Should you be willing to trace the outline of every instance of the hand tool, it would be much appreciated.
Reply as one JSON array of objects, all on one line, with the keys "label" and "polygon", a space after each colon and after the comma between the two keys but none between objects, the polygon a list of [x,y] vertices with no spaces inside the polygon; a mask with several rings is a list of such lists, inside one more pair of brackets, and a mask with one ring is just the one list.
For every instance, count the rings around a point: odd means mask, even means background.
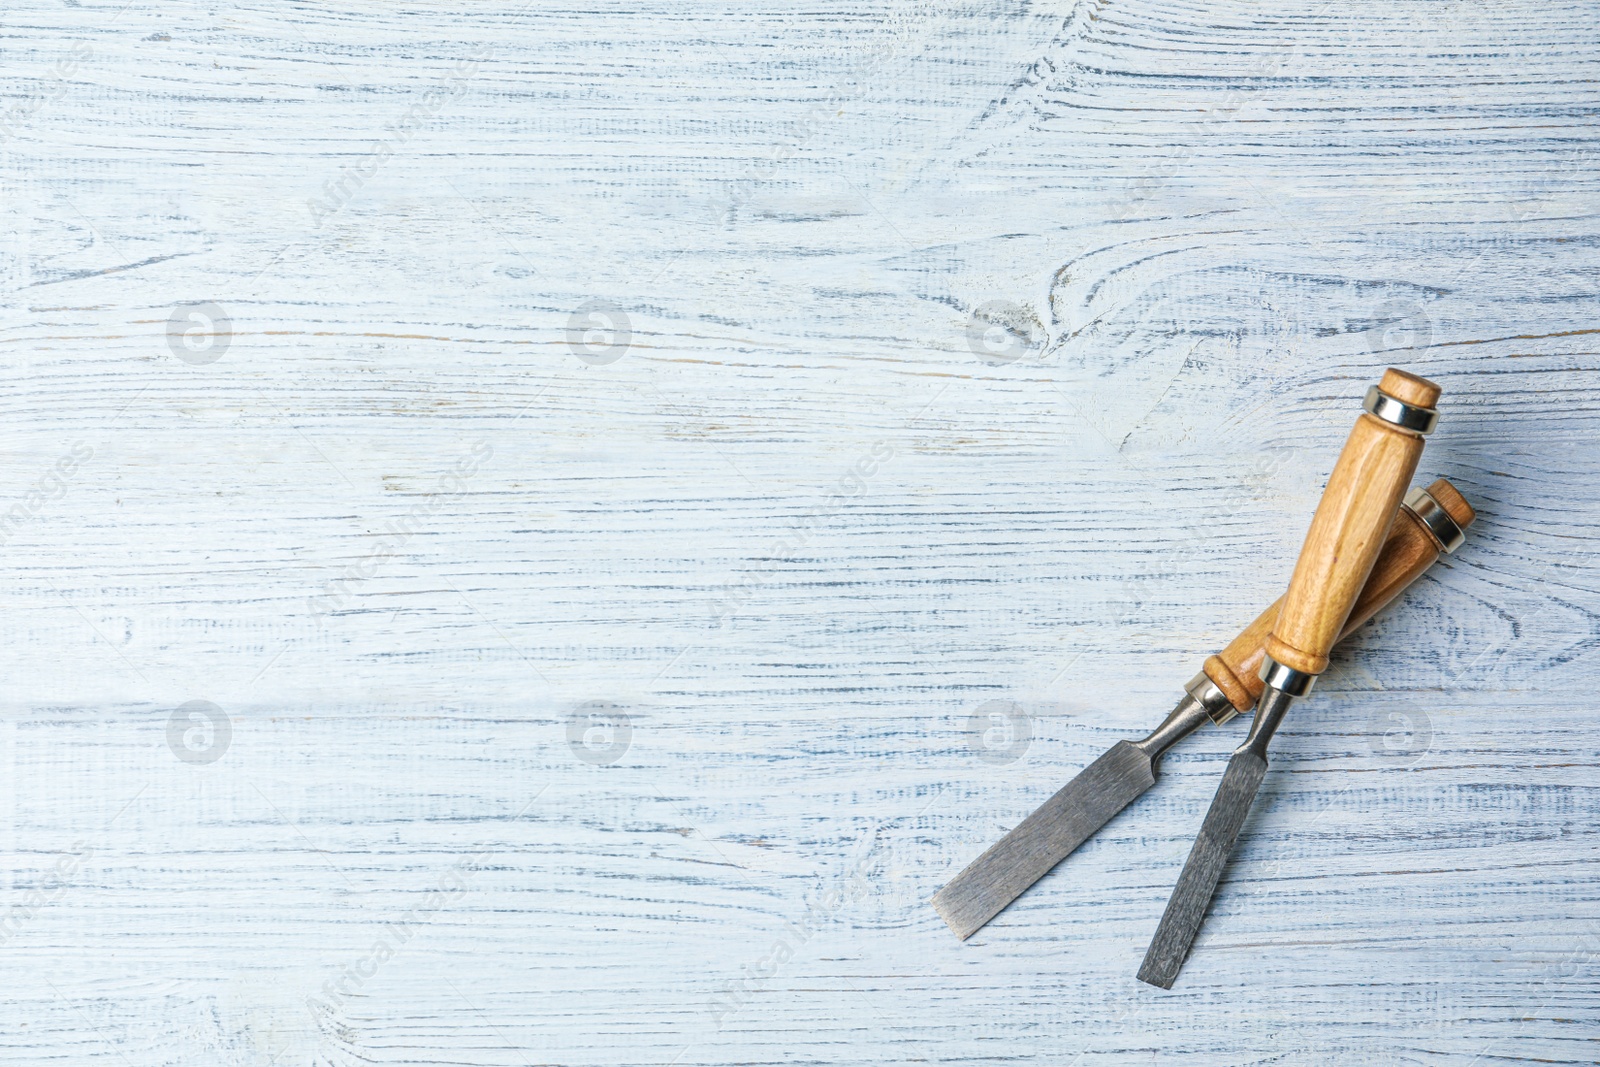
[{"label": "hand tool", "polygon": [[1377,386],[1372,387],[1324,490],[1269,637],[1258,674],[1264,684],[1247,739],[1233,754],[1137,976],[1147,983],[1170,989],[1188,953],[1267,767],[1266,747],[1295,699],[1307,694],[1328,664],[1328,654],[1371,570],[1423,448],[1423,437],[1436,427],[1438,385],[1391,367]]},{"label": "hand tool", "polygon": [[[1118,742],[935,894],[931,903],[959,939],[967,939],[1155,783],[1160,760],[1171,747],[1209,721],[1221,725],[1253,706],[1264,684],[1256,674],[1264,654],[1263,644],[1278,616],[1282,598],[1264,611],[1185,685],[1185,696],[1156,730],[1142,740]],[[1414,488],[1407,496],[1372,571],[1340,635],[1340,640],[1372,617],[1429,568],[1442,552],[1452,552],[1464,541],[1463,529],[1473,521],[1474,511],[1450,482],[1440,479],[1426,489]]]}]

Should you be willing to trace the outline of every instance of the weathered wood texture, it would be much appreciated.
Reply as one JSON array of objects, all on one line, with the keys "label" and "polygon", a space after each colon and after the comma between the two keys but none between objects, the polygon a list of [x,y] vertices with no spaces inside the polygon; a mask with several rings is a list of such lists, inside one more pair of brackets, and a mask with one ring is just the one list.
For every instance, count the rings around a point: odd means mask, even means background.
[{"label": "weathered wood texture", "polygon": [[[12,1062],[159,1064],[1495,1064],[1600,1060],[1600,753],[1592,693],[1600,679],[1600,257],[1600,4],[1122,0],[1077,3],[585,4],[13,2],[0,13],[4,409],[0,424],[4,678],[0,1042]],[[937,886],[1114,740],[1153,726],[1203,659],[1279,593],[1363,388],[1391,363],[1443,384],[1442,420],[1418,473],[1454,479],[1481,514],[1467,544],[1349,644],[1276,742],[1274,767],[1181,984],[1165,995],[1132,977],[1242,722],[1198,736],[1166,760],[1164,781],[972,942],[958,945],[925,902]],[[581,331],[626,314],[627,349]],[[192,306],[213,303],[229,320],[223,341]]]}]

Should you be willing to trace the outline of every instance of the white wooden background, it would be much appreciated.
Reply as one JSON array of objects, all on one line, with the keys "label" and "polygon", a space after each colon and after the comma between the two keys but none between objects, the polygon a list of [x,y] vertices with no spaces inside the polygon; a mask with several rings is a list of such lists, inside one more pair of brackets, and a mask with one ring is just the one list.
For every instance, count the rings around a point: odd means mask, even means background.
[{"label": "white wooden background", "polygon": [[[1551,0],[1056,0],[827,0],[821,3],[9,0],[0,16],[0,164],[4,209],[0,534],[5,716],[0,724],[0,1059],[18,1063],[162,1065],[1280,1064],[1591,1063],[1600,1058],[1600,753],[1592,692],[1600,679],[1600,3]],[[959,945],[925,902],[939,885],[1114,740],[1153,727],[1203,658],[1278,592],[1362,390],[1391,362],[1441,381],[1447,395],[1420,474],[1453,478],[1481,512],[1468,545],[1359,636],[1275,743],[1276,762],[1193,957],[1171,994],[1133,977],[1242,721],[1175,750],[1160,785],[981,935]]]}]

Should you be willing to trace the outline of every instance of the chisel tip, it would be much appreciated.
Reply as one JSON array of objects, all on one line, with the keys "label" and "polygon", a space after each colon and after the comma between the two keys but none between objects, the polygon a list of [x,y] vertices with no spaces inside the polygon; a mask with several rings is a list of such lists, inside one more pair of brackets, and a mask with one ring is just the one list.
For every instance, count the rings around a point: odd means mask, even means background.
[{"label": "chisel tip", "polygon": [[975,926],[968,922],[964,922],[951,910],[947,910],[947,902],[937,894],[930,900],[933,907],[957,938],[964,941],[981,926]]},{"label": "chisel tip", "polygon": [[1132,742],[1118,742],[934,895],[931,904],[959,939],[966,940],[1154,783],[1154,766],[1149,755]]},{"label": "chisel tip", "polygon": [[1142,982],[1166,990],[1170,990],[1176,977],[1175,973],[1166,973],[1153,967],[1147,962],[1138,973],[1138,979]]},{"label": "chisel tip", "polygon": [[1164,989],[1171,989],[1200,929],[1226,864],[1268,766],[1265,760],[1254,752],[1241,750],[1234,753],[1138,973],[1139,980]]}]

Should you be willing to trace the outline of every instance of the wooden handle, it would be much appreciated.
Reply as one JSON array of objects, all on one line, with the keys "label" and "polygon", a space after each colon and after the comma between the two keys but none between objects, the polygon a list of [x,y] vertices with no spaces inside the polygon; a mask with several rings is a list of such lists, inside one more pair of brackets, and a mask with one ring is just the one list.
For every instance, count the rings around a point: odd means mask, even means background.
[{"label": "wooden handle", "polygon": [[[1402,508],[1358,597],[1337,639],[1342,640],[1383,608],[1428,569],[1440,556],[1440,546],[1420,519],[1408,509]],[[1278,618],[1283,600],[1282,596],[1256,618],[1220,653],[1208,658],[1203,669],[1239,712],[1251,710],[1265,685],[1257,675],[1265,652],[1264,644]],[[1440,478],[1427,490],[1463,530],[1473,522],[1476,513],[1450,482]]]},{"label": "wooden handle", "polygon": [[[1268,657],[1293,670],[1315,677],[1327,668],[1328,654],[1371,570],[1423,449],[1422,435],[1364,413],[1358,419],[1331,474],[1299,556],[1278,619],[1264,646]],[[1434,383],[1390,367],[1379,384],[1380,391],[1407,404],[1432,409],[1441,390]]]},{"label": "wooden handle", "polygon": [[1463,530],[1470,526],[1475,519],[1475,511],[1461,493],[1447,479],[1438,479],[1427,488],[1427,492],[1437,501]]}]

